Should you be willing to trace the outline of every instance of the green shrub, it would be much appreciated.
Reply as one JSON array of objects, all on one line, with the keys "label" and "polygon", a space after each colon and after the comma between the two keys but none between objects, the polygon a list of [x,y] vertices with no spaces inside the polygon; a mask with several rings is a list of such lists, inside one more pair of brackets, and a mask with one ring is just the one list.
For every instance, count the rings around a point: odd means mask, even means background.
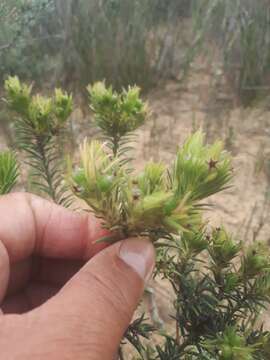
[{"label": "green shrub", "polygon": [[[230,155],[224,150],[221,141],[211,145],[205,145],[203,135],[200,131],[192,135],[178,152],[172,166],[168,168],[162,163],[148,163],[140,174],[131,169],[130,151],[130,137],[147,117],[147,105],[140,100],[137,87],[118,93],[107,87],[102,83],[89,87],[90,103],[96,122],[106,139],[106,143],[95,141],[85,142],[81,147],[81,163],[71,176],[72,187],[75,195],[84,200],[97,217],[103,219],[103,224],[112,235],[99,241],[114,242],[129,236],[149,236],[157,250],[157,263],[155,275],[168,280],[175,295],[174,308],[175,332],[169,335],[163,330],[159,346],[154,346],[150,339],[147,347],[142,339],[151,338],[151,333],[157,331],[141,317],[131,324],[126,334],[126,339],[134,345],[140,355],[136,359],[148,360],[195,359],[243,360],[268,359],[269,355],[270,333],[255,324],[262,310],[270,301],[270,253],[266,245],[257,242],[246,248],[227,233],[225,228],[209,229],[203,219],[204,199],[226,188],[230,183],[232,176]],[[125,358],[122,348],[119,353],[120,359]]]},{"label": "green shrub", "polygon": [[127,0],[95,0],[91,1],[77,0],[56,1],[52,0],[14,0],[10,1],[4,0],[0,8],[0,69],[1,77],[17,74],[24,79],[33,80],[40,86],[45,79],[47,85],[61,82],[70,87],[86,85],[95,81],[105,79],[119,89],[123,86],[127,86],[131,83],[140,85],[146,90],[152,86],[161,78],[166,78],[172,75],[171,63],[174,56],[174,45],[171,40],[176,41],[180,19],[190,15],[190,0]]},{"label": "green shrub", "polygon": [[[72,30],[73,42],[81,61],[79,65],[81,69],[80,78],[85,84],[105,79],[110,84],[119,89],[130,84],[136,84],[146,89],[153,85],[161,77],[170,76],[171,68],[166,67],[161,59],[168,35],[168,29],[172,29],[170,33],[173,37],[175,30],[174,23],[182,16],[186,14],[189,7],[186,0],[177,1],[173,0],[166,1],[144,0],[129,1],[125,0],[99,0],[90,1],[80,0],[72,2]],[[166,56],[172,56],[171,50]]]},{"label": "green shrub", "polygon": [[[169,282],[174,293],[174,313],[175,331],[168,333],[164,329],[160,332],[142,316],[135,320],[127,329],[124,342],[129,341],[137,351],[134,359],[150,360],[195,359],[222,360],[269,360],[270,334],[257,321],[270,300],[270,252],[265,244],[258,242],[246,247],[240,242],[235,240],[223,227],[211,229],[202,217],[206,198],[230,186],[232,177],[231,156],[223,149],[223,143],[218,141],[212,145],[205,144],[203,135],[200,131],[190,136],[177,153],[174,162],[169,167],[162,163],[148,162],[141,173],[132,168],[132,141],[136,140],[135,131],[147,120],[148,106],[141,100],[138,87],[133,87],[117,92],[103,83],[98,83],[88,87],[90,102],[96,124],[102,132],[105,141],[85,141],[80,147],[80,161],[67,175],[68,183],[75,196],[85,201],[89,208],[102,222],[103,226],[109,230],[110,235],[98,241],[115,242],[130,236],[148,236],[154,243],[157,253],[157,261],[154,275]],[[20,134],[18,140],[36,171],[36,175],[44,182],[36,182],[40,189],[48,193],[54,201],[62,202],[52,194],[64,193],[58,180],[49,182],[52,167],[46,168],[42,154],[50,155],[55,145],[50,145],[55,133],[64,126],[71,109],[71,97],[58,89],[53,99],[31,95],[31,88],[23,84],[15,77],[6,81],[7,98],[10,107],[20,115],[18,130]],[[9,160],[2,161],[0,156],[0,186],[2,180],[1,163],[8,174]],[[160,337],[159,345],[155,345],[151,338],[153,333]],[[120,360],[125,358],[123,346],[119,351]],[[39,149],[39,136],[45,147]],[[10,179],[15,179],[13,170]],[[63,175],[56,178],[62,181]],[[53,160],[58,156],[56,151]]]},{"label": "green shrub", "polygon": [[52,58],[56,58],[60,45],[63,41],[63,37],[61,31],[59,21],[55,15],[55,4],[53,0],[33,0],[29,1],[9,0],[3,0],[0,6],[0,75],[2,79],[7,74],[13,74],[15,73],[24,78],[33,79],[37,82],[41,82],[49,74],[51,74],[55,66],[52,62]]},{"label": "green shrub", "polygon": [[258,2],[251,0],[204,0],[200,1],[194,1],[193,12],[193,20],[196,38],[196,47],[205,49],[205,43],[209,49],[209,40],[214,42],[222,52],[225,73],[229,82],[244,104],[248,105],[257,98],[268,93],[269,85],[270,63],[270,24],[269,19],[270,9],[268,0],[263,0]]}]

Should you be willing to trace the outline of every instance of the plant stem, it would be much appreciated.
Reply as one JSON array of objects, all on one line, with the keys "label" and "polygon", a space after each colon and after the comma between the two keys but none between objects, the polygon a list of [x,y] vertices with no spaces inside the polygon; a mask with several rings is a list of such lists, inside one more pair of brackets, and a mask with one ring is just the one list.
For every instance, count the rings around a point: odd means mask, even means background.
[{"label": "plant stem", "polygon": [[185,352],[186,347],[190,345],[191,343],[191,342],[190,338],[188,338],[179,346],[179,350],[180,354]]},{"label": "plant stem", "polygon": [[176,342],[179,346],[180,342],[180,332],[178,323],[179,315],[179,311],[177,308],[177,313],[176,320],[175,325],[176,323]]},{"label": "plant stem", "polygon": [[112,149],[114,158],[116,158],[118,153],[119,147],[119,140],[120,140],[119,136],[115,135],[113,139],[113,147]]},{"label": "plant stem", "polygon": [[119,353],[119,360],[124,360],[124,357],[123,352],[121,346],[119,349],[118,355]]},{"label": "plant stem", "polygon": [[37,150],[40,155],[44,172],[45,178],[47,183],[49,196],[51,197],[53,201],[57,203],[58,201],[56,192],[53,185],[53,176],[50,172],[50,169],[48,161],[46,154],[45,145],[47,141],[46,139],[44,142],[44,138],[39,136],[36,136],[37,146]]},{"label": "plant stem", "polygon": [[152,288],[148,286],[145,290],[145,295],[146,293],[149,303],[149,310],[151,317],[152,320],[155,326],[160,329],[161,328],[163,327],[164,323],[160,316],[158,306],[156,302],[155,290]]}]

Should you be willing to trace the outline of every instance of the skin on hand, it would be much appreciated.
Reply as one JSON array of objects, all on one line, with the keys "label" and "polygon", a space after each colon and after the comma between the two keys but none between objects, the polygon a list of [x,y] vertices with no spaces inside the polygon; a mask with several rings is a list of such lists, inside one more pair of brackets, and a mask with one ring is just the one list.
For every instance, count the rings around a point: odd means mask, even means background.
[{"label": "skin on hand", "polygon": [[10,194],[0,198],[0,297],[2,313],[0,317],[0,344],[1,358],[8,360],[54,359],[109,360],[114,358],[123,335],[130,321],[142,294],[145,283],[153,270],[154,262],[154,249],[147,240],[139,239],[124,240],[105,249],[101,244],[94,243],[107,233],[92,215],[74,213],[40,198],[29,194]]}]

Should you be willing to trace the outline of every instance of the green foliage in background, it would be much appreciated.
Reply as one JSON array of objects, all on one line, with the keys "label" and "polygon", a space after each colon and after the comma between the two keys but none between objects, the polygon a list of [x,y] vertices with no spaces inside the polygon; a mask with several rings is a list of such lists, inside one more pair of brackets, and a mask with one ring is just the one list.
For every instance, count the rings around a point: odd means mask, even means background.
[{"label": "green foliage in background", "polygon": [[63,39],[59,21],[55,15],[55,5],[53,0],[2,0],[0,7],[0,77],[3,79],[4,74],[13,74],[15,73],[24,78],[39,80],[49,74],[51,75],[54,71],[52,58],[56,58],[59,47]]},{"label": "green foliage in background", "polygon": [[[118,90],[131,84],[137,84],[147,91],[161,79],[167,79],[186,72],[201,50],[208,51],[214,43],[221,52],[225,75],[235,92],[246,105],[250,104],[254,99],[267,94],[269,83],[270,54],[269,49],[270,29],[269,25],[270,9],[268,0],[255,1],[251,0],[135,0],[95,0],[91,1],[83,0],[3,0],[0,5],[0,77],[15,74],[28,80],[34,80],[40,85],[45,78],[49,85],[62,83],[66,86],[84,88],[87,84],[105,79]],[[188,17],[193,25],[194,33],[184,40],[179,41],[182,26],[188,27]],[[175,63],[179,68],[175,69]]]},{"label": "green foliage in background", "polygon": [[[143,85],[146,89],[155,82],[159,60],[164,38],[160,37],[157,30],[159,23],[168,22],[169,11],[173,8],[175,1],[170,1],[166,3],[160,1],[146,0],[127,1],[125,0],[104,0],[100,1],[96,0],[92,1],[79,0],[72,2],[72,30],[73,42],[80,57],[82,62],[82,69],[83,75],[79,76],[87,83],[105,79],[109,83],[118,88],[132,84]],[[174,16],[176,12],[172,12]]]},{"label": "green foliage in background", "polygon": [[213,41],[222,52],[225,73],[227,78],[238,95],[244,104],[248,105],[258,97],[265,96],[269,90],[270,58],[270,6],[269,1],[265,0],[258,1],[248,0],[203,0],[194,2],[193,11],[193,20],[195,32],[196,47],[206,49],[205,43],[209,49],[209,42]]},{"label": "green foliage in background", "polygon": [[172,57],[172,45],[167,49],[175,30],[174,23],[179,19],[189,15],[190,9],[189,1],[185,0],[178,1],[170,0],[165,2],[160,0],[134,1],[112,0],[93,1],[77,0],[58,1],[54,0],[4,0],[0,6],[0,76],[18,74],[21,78],[34,80],[40,84],[43,79],[49,79],[53,84],[60,81],[72,86],[76,83],[85,85],[93,81],[106,79],[110,83],[119,88],[134,83],[148,88],[154,84],[159,77],[170,76],[171,69],[167,57]]}]

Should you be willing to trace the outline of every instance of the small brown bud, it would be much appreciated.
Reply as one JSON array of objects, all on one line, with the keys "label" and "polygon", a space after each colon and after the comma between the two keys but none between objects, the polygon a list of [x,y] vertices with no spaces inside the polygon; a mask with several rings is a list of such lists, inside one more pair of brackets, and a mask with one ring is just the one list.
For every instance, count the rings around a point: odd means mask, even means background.
[{"label": "small brown bud", "polygon": [[73,192],[78,193],[80,193],[80,188],[74,185],[72,186]]},{"label": "small brown bud", "polygon": [[210,159],[209,163],[208,161],[209,170],[216,169],[216,166],[218,163],[219,162],[212,159]]}]

